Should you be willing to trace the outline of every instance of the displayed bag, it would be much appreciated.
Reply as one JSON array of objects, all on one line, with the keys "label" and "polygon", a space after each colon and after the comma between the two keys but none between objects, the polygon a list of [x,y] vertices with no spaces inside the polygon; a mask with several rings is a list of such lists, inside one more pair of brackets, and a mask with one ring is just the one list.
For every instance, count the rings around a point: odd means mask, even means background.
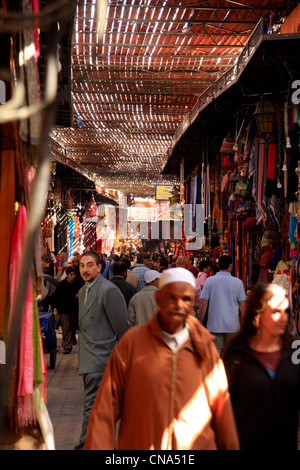
[{"label": "displayed bag", "polygon": [[281,286],[286,292],[288,295],[290,277],[290,273],[289,271],[287,272],[282,272],[284,273],[279,272],[274,278],[272,282],[274,284]]},{"label": "displayed bag", "polygon": [[237,217],[247,217],[252,207],[252,203],[251,201],[247,201],[247,202],[239,204],[238,204],[235,212]]},{"label": "displayed bag", "polygon": [[233,146],[234,148],[234,140],[230,137],[228,136],[224,138],[222,144],[220,151],[221,154],[233,155],[234,153]]},{"label": "displayed bag", "polygon": [[272,229],[266,229],[263,233],[260,244],[262,249],[265,250],[266,250],[272,247],[279,234],[278,230]]},{"label": "displayed bag", "polygon": [[234,193],[238,196],[243,196],[243,197],[248,195],[249,193],[249,189],[247,183],[244,183],[240,182],[236,184]]}]

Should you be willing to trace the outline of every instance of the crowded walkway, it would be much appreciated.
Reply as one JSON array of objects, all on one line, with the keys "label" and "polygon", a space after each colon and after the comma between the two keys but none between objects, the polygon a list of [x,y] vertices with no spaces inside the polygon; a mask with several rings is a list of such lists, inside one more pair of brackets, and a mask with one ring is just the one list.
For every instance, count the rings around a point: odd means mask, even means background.
[{"label": "crowded walkway", "polygon": [[[62,334],[58,330],[57,334],[58,348],[55,369],[49,369],[50,361],[50,357],[47,353],[45,357],[48,369],[47,374],[47,408],[53,427],[55,446],[55,450],[72,450],[77,443],[81,432],[83,407],[83,386],[82,379],[78,374],[78,345],[74,346],[72,352],[67,355],[63,354],[63,348],[61,347],[62,339]],[[299,427],[298,440],[298,450],[300,450],[300,429]]]}]

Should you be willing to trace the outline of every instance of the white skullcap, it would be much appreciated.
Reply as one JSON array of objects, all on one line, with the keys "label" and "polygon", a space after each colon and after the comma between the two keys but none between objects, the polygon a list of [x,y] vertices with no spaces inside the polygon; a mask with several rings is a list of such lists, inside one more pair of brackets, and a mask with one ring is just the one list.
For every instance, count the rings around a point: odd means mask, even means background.
[{"label": "white skullcap", "polygon": [[156,279],[160,278],[162,274],[155,270],[150,270],[150,269],[144,273],[144,279],[146,283],[147,284],[148,284]]},{"label": "white skullcap", "polygon": [[170,268],[165,270],[162,274],[159,280],[159,286],[158,284],[159,289],[168,284],[175,282],[184,282],[188,283],[194,287],[195,289],[196,287],[196,281],[194,276],[191,272],[184,268],[179,267],[177,268]]}]

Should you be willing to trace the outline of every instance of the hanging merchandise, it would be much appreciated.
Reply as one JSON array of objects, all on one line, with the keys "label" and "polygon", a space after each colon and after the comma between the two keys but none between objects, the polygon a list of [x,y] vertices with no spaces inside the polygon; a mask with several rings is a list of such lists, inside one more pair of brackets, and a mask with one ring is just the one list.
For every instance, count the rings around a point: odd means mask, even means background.
[{"label": "hanging merchandise", "polygon": [[0,185],[0,207],[1,219],[0,242],[0,253],[1,257],[0,270],[0,339],[4,337],[5,313],[6,296],[9,283],[9,275],[7,267],[9,263],[10,241],[14,225],[15,217],[15,160],[13,150],[6,149],[8,150],[1,150],[0,163],[0,176],[1,180]]},{"label": "hanging merchandise", "polygon": [[239,202],[236,207],[235,213],[238,218],[241,218],[248,217],[249,213],[251,212],[252,206],[252,201],[241,201],[243,202]]},{"label": "hanging merchandise", "polygon": [[276,250],[274,248],[270,247],[270,248],[265,249],[261,258],[260,265],[263,269],[264,268],[270,269],[271,263]]},{"label": "hanging merchandise", "polygon": [[97,217],[97,206],[94,197],[94,195],[92,195],[91,199],[90,206],[86,214],[86,218],[88,219],[92,219],[96,217]]},{"label": "hanging merchandise", "polygon": [[[37,411],[35,405],[34,389],[42,387],[42,396],[46,393],[44,378],[46,373],[45,359],[42,350],[42,344],[39,325],[36,298],[34,294],[31,275],[29,274],[20,333],[20,337],[18,361],[13,372],[13,382],[16,386],[15,390],[11,391],[14,400],[10,403],[17,408],[15,414],[17,421],[16,425],[22,427],[34,424]],[[9,295],[10,305],[8,321],[8,331],[15,326],[12,323],[12,315],[17,287],[19,271],[22,257],[22,252],[23,234],[25,233],[27,224],[27,215],[25,206],[20,206],[17,216],[11,242],[11,250],[9,271],[10,275],[10,282]]]},{"label": "hanging merchandise", "polygon": [[226,172],[222,179],[221,186],[221,192],[223,192],[227,191],[229,183],[229,174],[227,173]]},{"label": "hanging merchandise", "polygon": [[230,134],[229,134],[223,139],[220,151],[221,154],[232,155],[234,154],[234,138],[233,140],[230,136]]},{"label": "hanging merchandise", "polygon": [[253,231],[257,227],[256,218],[255,216],[249,216],[244,222],[243,227],[244,225],[244,230],[249,231]]},{"label": "hanging merchandise", "polygon": [[263,233],[260,244],[263,251],[271,248],[274,246],[275,242],[278,238],[279,233],[278,230],[276,230],[268,228]]},{"label": "hanging merchandise", "polygon": [[249,189],[248,184],[243,182],[240,182],[236,184],[234,193],[238,196],[242,196],[244,197],[249,195]]},{"label": "hanging merchandise", "polygon": [[276,268],[272,282],[273,283],[279,285],[285,289],[288,294],[290,280],[291,266],[291,262],[287,260],[280,260],[277,265]]},{"label": "hanging merchandise", "polygon": [[68,250],[69,256],[72,256],[73,251],[74,235],[74,226],[75,228],[74,219],[73,217],[70,217],[68,223],[68,231],[69,243],[68,241],[69,247],[69,252]]},{"label": "hanging merchandise", "polygon": [[224,138],[221,146],[220,153],[223,157],[222,163],[223,169],[227,171],[231,171],[233,170],[235,166],[234,159],[234,151],[233,146],[234,148],[234,140],[228,134],[228,136]]},{"label": "hanging merchandise", "polygon": [[82,207],[80,206],[76,208],[76,215],[79,219],[79,222],[82,223],[83,221],[83,219],[85,215],[85,209]]}]

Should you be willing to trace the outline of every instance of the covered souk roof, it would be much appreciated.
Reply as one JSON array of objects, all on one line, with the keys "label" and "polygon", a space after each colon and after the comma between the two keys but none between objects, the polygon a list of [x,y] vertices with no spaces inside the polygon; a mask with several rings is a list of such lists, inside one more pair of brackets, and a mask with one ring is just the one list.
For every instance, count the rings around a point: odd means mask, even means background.
[{"label": "covered souk roof", "polygon": [[[127,194],[144,197],[153,197],[156,184],[172,184],[179,180],[172,174],[160,174],[167,160],[169,147],[178,128],[204,91],[234,65],[258,22],[262,17],[269,33],[276,32],[285,18],[299,3],[294,1],[254,0],[243,2],[220,0],[197,1],[185,0],[178,2],[166,0],[112,0],[106,1],[82,0],[76,3],[73,21],[68,23],[73,32],[66,30],[61,40],[62,74],[69,63],[70,69],[69,78],[65,72],[64,93],[51,134],[51,146],[53,157],[60,155],[91,173],[99,185]],[[97,24],[97,14],[100,3],[105,10],[104,32],[101,38]]]}]

